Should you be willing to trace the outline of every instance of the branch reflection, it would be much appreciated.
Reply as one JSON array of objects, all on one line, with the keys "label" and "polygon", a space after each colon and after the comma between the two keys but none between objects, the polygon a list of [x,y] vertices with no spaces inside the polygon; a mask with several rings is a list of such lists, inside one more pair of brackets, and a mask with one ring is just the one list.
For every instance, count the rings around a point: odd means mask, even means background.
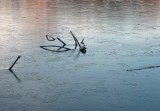
[{"label": "branch reflection", "polygon": [[11,73],[20,84],[21,80],[17,75],[16,75],[14,71],[10,70]]}]

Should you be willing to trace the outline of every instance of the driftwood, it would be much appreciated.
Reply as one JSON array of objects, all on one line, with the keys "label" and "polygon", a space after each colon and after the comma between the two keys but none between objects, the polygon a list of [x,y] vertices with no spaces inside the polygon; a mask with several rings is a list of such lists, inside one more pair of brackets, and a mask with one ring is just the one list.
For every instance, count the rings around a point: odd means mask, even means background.
[{"label": "driftwood", "polygon": [[86,53],[86,48],[84,44],[84,37],[81,42],[82,46],[81,46],[79,42],[75,36],[72,32],[71,30],[70,32],[73,37],[75,41],[75,50],[77,48],[77,44],[79,46],[81,54],[82,53]]},{"label": "driftwood", "polygon": [[139,70],[150,69],[155,68],[159,68],[160,66],[148,66],[150,67],[139,68],[126,70],[127,71],[132,71]]},{"label": "driftwood", "polygon": [[13,63],[9,69],[11,72],[13,67],[21,56],[18,56],[17,58]]},{"label": "driftwood", "polygon": [[[56,45],[52,45],[40,46],[40,48],[41,48],[48,51],[57,52],[63,52],[71,50],[73,49],[71,49],[67,47],[66,48],[66,43],[59,38],[57,36],[57,40],[60,41],[63,45],[62,46]],[[74,49],[78,48],[76,47],[79,46],[81,54],[82,53],[86,53],[86,48],[84,44],[84,39],[82,39],[81,44],[79,42],[75,36],[72,32],[71,30],[70,32],[75,42],[75,46]],[[49,41],[53,41],[56,40],[55,38],[49,35],[46,35],[46,39]],[[56,50],[54,50],[48,49],[52,47],[56,47],[59,49]]]}]

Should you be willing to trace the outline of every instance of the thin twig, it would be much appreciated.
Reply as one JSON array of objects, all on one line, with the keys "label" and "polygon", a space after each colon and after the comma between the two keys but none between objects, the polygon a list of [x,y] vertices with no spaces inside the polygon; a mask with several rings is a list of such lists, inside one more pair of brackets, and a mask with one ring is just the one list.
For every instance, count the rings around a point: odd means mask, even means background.
[{"label": "thin twig", "polygon": [[54,41],[55,39],[55,38],[49,35],[46,35],[46,39],[49,41]]},{"label": "thin twig", "polygon": [[77,43],[75,37],[71,31],[70,32],[75,42],[75,48],[74,49],[78,48],[77,47]]},{"label": "thin twig", "polygon": [[57,36],[57,38],[63,45],[64,47],[66,45],[65,42],[64,42],[59,38]]},{"label": "thin twig", "polygon": [[13,67],[21,56],[18,56],[16,60],[14,62],[9,69],[11,72]]},{"label": "thin twig", "polygon": [[[84,44],[84,39],[82,39],[81,44],[84,46],[81,46],[79,42],[75,36],[72,32],[71,30],[70,32],[73,37],[75,41],[75,45],[77,45],[78,43],[80,50],[80,52],[85,53],[86,53],[86,48]],[[76,47],[75,48],[76,50]]]},{"label": "thin twig", "polygon": [[84,44],[84,37],[81,42],[81,44]]},{"label": "thin twig", "polygon": [[150,66],[148,67],[140,68],[134,69],[130,69],[125,71],[133,71],[137,70],[150,69],[155,68],[159,68],[160,66]]},{"label": "thin twig", "polygon": [[75,50],[77,46],[77,43],[81,49],[81,46],[74,34],[73,34],[71,30],[70,32],[73,37],[75,41],[75,47],[76,45]]}]

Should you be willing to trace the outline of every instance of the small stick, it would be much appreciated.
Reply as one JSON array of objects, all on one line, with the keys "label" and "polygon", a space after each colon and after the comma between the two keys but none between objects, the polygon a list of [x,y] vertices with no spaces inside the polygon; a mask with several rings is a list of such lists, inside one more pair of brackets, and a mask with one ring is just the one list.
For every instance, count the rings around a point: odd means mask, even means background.
[{"label": "small stick", "polygon": [[66,45],[65,42],[64,42],[59,38],[57,36],[57,38],[63,45],[64,47]]},{"label": "small stick", "polygon": [[125,71],[133,71],[137,70],[150,69],[155,68],[159,68],[160,66],[150,66],[148,67],[140,68],[134,69],[130,69]]},{"label": "small stick", "polygon": [[73,37],[75,41],[75,50],[77,46],[77,43],[81,49],[81,46],[78,41],[74,34],[73,34],[71,30],[70,32]]},{"label": "small stick", "polygon": [[81,52],[84,53],[86,53],[86,48],[84,44],[84,39],[82,39],[81,44],[82,42],[83,46],[81,46],[77,39],[72,32],[71,30],[70,32],[72,35],[75,41],[75,50],[77,46],[77,44],[78,44]]},{"label": "small stick", "polygon": [[84,44],[84,37],[81,42],[81,44]]},{"label": "small stick", "polygon": [[18,56],[16,60],[14,62],[9,69],[11,72],[13,67],[21,56]]},{"label": "small stick", "polygon": [[[49,41],[54,41],[55,40],[54,37],[50,36],[51,35],[46,35],[46,39]],[[49,38],[50,38],[50,39],[49,40]]]},{"label": "small stick", "polygon": [[75,42],[75,50],[77,47],[77,43],[75,39],[75,37],[71,31],[70,32]]}]

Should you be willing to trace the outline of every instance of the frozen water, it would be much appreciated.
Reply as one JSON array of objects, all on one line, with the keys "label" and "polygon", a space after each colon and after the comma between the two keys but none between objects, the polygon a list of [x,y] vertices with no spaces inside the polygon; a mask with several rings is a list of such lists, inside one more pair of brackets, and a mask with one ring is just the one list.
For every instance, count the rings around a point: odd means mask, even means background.
[{"label": "frozen water", "polygon": [[[0,110],[5,111],[91,111],[159,111],[160,95],[159,97],[160,89],[159,85],[160,81],[159,68],[142,70],[140,71],[127,72],[126,69],[133,69],[159,65],[160,55],[160,0],[74,0],[0,0],[0,19],[1,23],[0,32]],[[59,37],[69,44],[75,44],[69,31],[71,30],[80,41],[83,37],[87,48],[87,53],[78,55],[78,50],[59,53],[53,53],[42,49],[38,46],[45,45],[51,45],[58,44],[55,42],[50,42],[46,40],[45,35],[48,34],[55,37]],[[18,55],[22,56],[13,68],[14,74],[3,68],[9,68]]]}]

